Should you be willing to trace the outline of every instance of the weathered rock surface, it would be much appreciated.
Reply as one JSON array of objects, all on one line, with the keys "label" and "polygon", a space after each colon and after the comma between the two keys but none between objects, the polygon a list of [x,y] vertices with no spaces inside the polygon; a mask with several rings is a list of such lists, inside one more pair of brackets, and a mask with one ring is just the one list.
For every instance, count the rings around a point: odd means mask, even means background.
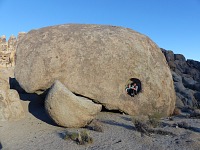
[{"label": "weathered rock surface", "polygon": [[[22,87],[24,89],[30,93],[37,92],[48,89],[53,84],[56,79],[60,81],[72,92],[95,100],[102,104],[107,108],[122,111],[132,115],[137,115],[139,114],[148,115],[156,113],[160,113],[164,116],[171,114],[173,112],[176,98],[170,70],[162,53],[157,45],[146,36],[127,28],[97,25],[80,25],[68,24],[66,25],[62,25],[43,28],[37,30],[33,30],[26,34],[24,38],[18,43],[16,64],[15,71],[15,77]],[[134,97],[127,95],[125,91],[125,87],[131,78],[135,78],[141,80],[142,89],[140,93]]]},{"label": "weathered rock surface", "polygon": [[97,104],[96,104],[90,100],[85,98],[79,97],[75,95],[70,91],[61,83],[59,81],[55,81],[54,85],[53,85],[48,94],[45,101],[45,107],[49,115],[58,125],[66,127],[83,127],[85,126],[92,121],[101,110],[102,106],[103,105]]},{"label": "weathered rock surface", "polygon": [[9,89],[9,83],[5,80],[0,78],[0,121],[6,121],[17,120],[21,119],[25,117],[25,114],[22,105],[21,105],[19,96],[16,90]]},{"label": "weathered rock surface", "polygon": [[186,60],[184,56],[181,54],[174,54],[173,51],[165,50],[166,49],[161,49],[165,56],[172,73],[173,77],[174,84],[177,98],[176,105],[178,107],[182,108],[185,106],[187,106],[195,108],[200,108],[200,97],[199,93],[200,89],[200,62],[192,60]]}]

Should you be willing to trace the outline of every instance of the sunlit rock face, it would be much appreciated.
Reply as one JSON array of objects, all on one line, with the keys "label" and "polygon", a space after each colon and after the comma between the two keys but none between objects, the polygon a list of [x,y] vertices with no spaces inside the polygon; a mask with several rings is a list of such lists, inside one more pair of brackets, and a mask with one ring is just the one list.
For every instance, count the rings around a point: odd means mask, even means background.
[{"label": "sunlit rock face", "polygon": [[[42,28],[37,30],[33,30],[26,34],[22,40],[18,43],[17,52],[17,57],[15,71],[15,77],[22,87],[29,93],[40,92],[49,88],[53,84],[55,80],[58,80],[67,87],[67,89],[74,93],[91,99],[103,105],[108,109],[113,110],[118,110],[133,115],[150,115],[155,113],[159,113],[163,116],[170,115],[173,111],[175,104],[175,95],[173,82],[170,70],[167,64],[164,56],[157,45],[150,39],[146,36],[130,29],[115,26],[95,25],[67,24]],[[141,85],[141,92],[132,97],[126,93],[125,88],[131,79],[137,79]]]}]

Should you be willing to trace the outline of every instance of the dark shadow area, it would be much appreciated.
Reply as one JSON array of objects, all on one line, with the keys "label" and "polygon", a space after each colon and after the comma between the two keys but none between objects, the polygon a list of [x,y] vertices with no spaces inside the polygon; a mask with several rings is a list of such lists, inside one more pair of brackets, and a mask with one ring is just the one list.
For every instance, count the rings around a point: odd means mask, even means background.
[{"label": "dark shadow area", "polygon": [[176,124],[174,124],[174,127],[178,126],[179,128],[183,128],[191,131],[200,133],[200,128],[191,126],[186,122],[182,121],[184,122],[180,122]]},{"label": "dark shadow area", "polygon": [[16,79],[14,78],[9,77],[9,79],[10,89],[14,89],[15,90],[19,93],[22,94],[22,93],[26,93],[26,92],[20,85]]},{"label": "dark shadow area", "polygon": [[131,95],[129,96],[133,97],[138,94],[142,91],[142,87],[141,82],[139,79],[135,78],[130,78],[132,79],[129,79],[128,83],[125,88],[126,91],[128,95]]},{"label": "dark shadow area", "polygon": [[65,139],[66,135],[66,131],[62,131],[64,132],[59,132],[58,135],[61,139]]},{"label": "dark shadow area", "polygon": [[95,100],[85,96],[80,94],[76,93],[73,92],[73,94],[77,95],[76,96],[85,98],[90,100],[96,103],[97,103]]},{"label": "dark shadow area", "polygon": [[[196,132],[200,133],[200,128],[196,127],[193,127],[191,126],[186,122],[183,121],[181,122],[170,124],[165,122],[161,122],[160,127],[163,128],[167,126],[168,127],[178,128],[177,127],[181,128],[195,132]],[[185,119],[184,117],[183,119]]]},{"label": "dark shadow area", "polygon": [[46,97],[50,89],[49,87],[48,89],[44,90],[39,90],[44,92],[41,93],[43,94],[38,95],[39,97],[40,95],[41,99],[45,100]]},{"label": "dark shadow area", "polygon": [[20,99],[24,101],[30,101],[28,108],[29,112],[38,119],[42,121],[47,123],[48,124],[55,126],[58,126],[49,116],[45,110],[44,103],[44,99],[42,99],[39,95],[35,94],[20,94]]},{"label": "dark shadow area", "polygon": [[199,132],[200,134],[200,128],[194,127],[189,127],[188,129],[194,132]]},{"label": "dark shadow area", "polygon": [[80,94],[74,93],[72,93],[79,97],[82,97],[90,100],[94,102],[94,103],[101,104],[102,106],[102,110],[100,111],[105,112],[119,113],[122,114],[124,113],[118,110],[108,110],[107,108],[100,103],[95,100]]},{"label": "dark shadow area", "polygon": [[109,110],[104,106],[102,104],[102,108],[101,112],[110,112],[115,113],[122,114],[124,113],[118,110]]},{"label": "dark shadow area", "polygon": [[133,126],[122,123],[118,123],[118,122],[110,120],[103,120],[100,122],[107,124],[115,126],[118,126],[123,127],[129,130],[135,130],[135,127]]},{"label": "dark shadow area", "polygon": [[0,150],[4,147],[2,145],[0,141]]},{"label": "dark shadow area", "polygon": [[24,101],[30,101],[28,108],[29,112],[38,119],[49,124],[54,126],[58,126],[48,115],[45,110],[44,104],[45,98],[49,90],[50,89],[48,89],[42,93],[44,94],[39,95],[32,93],[33,94],[28,93],[23,89],[15,78],[11,78],[11,76],[9,79],[10,89],[13,89],[17,91],[21,100]]},{"label": "dark shadow area", "polygon": [[120,117],[126,121],[132,121],[132,119],[127,117],[121,116],[123,117]]}]

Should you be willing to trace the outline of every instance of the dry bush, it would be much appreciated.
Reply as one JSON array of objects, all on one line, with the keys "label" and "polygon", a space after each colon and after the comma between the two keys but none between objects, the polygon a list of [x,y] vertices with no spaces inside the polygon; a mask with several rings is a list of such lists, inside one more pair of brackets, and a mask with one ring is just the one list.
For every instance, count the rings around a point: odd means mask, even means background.
[{"label": "dry bush", "polygon": [[149,135],[149,131],[148,133],[149,127],[148,120],[149,120],[147,116],[136,116],[132,118],[132,121],[134,125],[136,130],[139,132],[143,133],[147,135]]},{"label": "dry bush", "polygon": [[99,132],[103,132],[103,130],[101,122],[98,120],[93,120],[87,127],[88,129]]},{"label": "dry bush", "polygon": [[66,134],[64,138],[66,140],[70,140],[68,139],[75,141],[77,144],[82,145],[89,144],[93,143],[93,139],[89,136],[88,132],[84,130],[85,131],[77,132],[66,132]]},{"label": "dry bush", "polygon": [[175,134],[171,132],[162,130],[163,129],[154,129],[159,126],[160,126],[160,122],[158,118],[153,118],[149,117],[147,120],[145,117],[145,120],[142,116],[142,118],[133,118],[132,120],[134,124],[137,131],[142,133],[143,134],[150,136],[152,134],[167,135],[175,136]]},{"label": "dry bush", "polygon": [[159,127],[161,123],[160,124],[160,120],[162,116],[162,114],[158,112],[157,112],[153,114],[148,116],[148,122],[149,126],[155,128]]}]

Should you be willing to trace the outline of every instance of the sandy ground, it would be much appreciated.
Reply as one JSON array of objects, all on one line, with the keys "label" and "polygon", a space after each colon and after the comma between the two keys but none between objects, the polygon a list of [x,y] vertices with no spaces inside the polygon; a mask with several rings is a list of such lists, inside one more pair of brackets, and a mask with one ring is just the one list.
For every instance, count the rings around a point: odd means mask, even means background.
[{"label": "sandy ground", "polygon": [[[131,116],[117,113],[105,112],[100,112],[96,118],[101,126],[102,126],[103,132],[98,132],[94,131],[89,128],[70,129],[57,126],[47,115],[44,109],[43,101],[38,95],[30,94],[21,94],[20,98],[26,112],[26,117],[20,121],[10,122],[0,122],[0,149],[7,150],[156,150],[200,150],[200,119],[189,119],[183,116],[174,117],[174,121],[170,121],[167,119],[161,119],[164,125],[161,129],[165,131],[169,131],[175,134],[174,136],[170,135],[166,135],[152,134],[148,136],[137,131],[136,130],[131,120]],[[63,140],[63,135],[67,132],[75,132],[86,130],[93,139],[93,143],[86,145],[77,145],[74,141],[68,140]],[[189,129],[177,128],[171,125],[180,122],[185,122],[189,124],[192,128]],[[1,71],[0,73],[1,77],[6,74],[8,74],[7,71]]]},{"label": "sandy ground", "polygon": [[[54,124],[51,120],[46,114],[44,109],[43,102],[37,95],[23,94],[21,97],[23,105],[26,111],[26,117],[20,121],[10,122],[0,122],[0,136],[1,146],[3,150],[61,150],[86,150],[84,149],[93,150],[138,150],[155,149],[159,150],[168,149],[173,150],[177,149],[188,150],[200,150],[200,129],[199,127],[200,123],[200,119],[187,119],[183,117],[175,117],[173,122],[163,118],[162,122],[165,122],[166,126],[161,129],[173,132],[176,136],[167,135],[163,135],[153,134],[149,136],[140,133],[136,131],[134,126],[131,120],[131,116],[117,113],[106,112],[102,112],[96,117],[100,123],[104,132],[98,132],[88,129],[90,128],[71,129],[60,127]],[[85,129],[93,139],[93,143],[86,145],[77,145],[74,141],[68,140],[63,140],[63,135],[68,131],[80,131]],[[170,124],[174,124],[176,122],[180,122],[184,121],[190,124],[196,130],[187,130],[182,128],[178,128],[169,126]]]}]

